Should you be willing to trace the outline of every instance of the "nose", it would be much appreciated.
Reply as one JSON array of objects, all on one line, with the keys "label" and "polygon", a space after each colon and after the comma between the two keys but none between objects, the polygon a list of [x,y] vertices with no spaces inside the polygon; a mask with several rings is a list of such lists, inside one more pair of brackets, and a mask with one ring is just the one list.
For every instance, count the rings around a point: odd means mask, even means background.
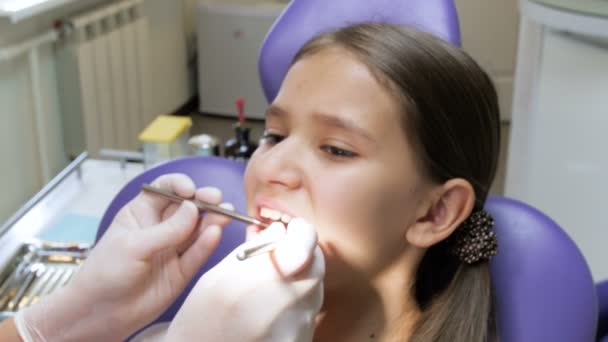
[{"label": "nose", "polygon": [[292,189],[298,188],[302,182],[303,171],[301,166],[303,161],[303,151],[296,139],[288,138],[273,146],[261,151],[255,159],[257,179],[262,183],[275,188]]}]

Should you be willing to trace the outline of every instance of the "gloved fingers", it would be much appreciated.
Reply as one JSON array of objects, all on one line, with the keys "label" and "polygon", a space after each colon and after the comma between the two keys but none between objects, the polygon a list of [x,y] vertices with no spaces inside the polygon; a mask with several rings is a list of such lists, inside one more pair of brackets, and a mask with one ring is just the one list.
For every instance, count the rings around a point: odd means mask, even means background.
[{"label": "gloved fingers", "polygon": [[[19,310],[17,314],[14,319],[14,323],[20,337],[24,341],[35,341],[34,337],[36,334],[36,329],[30,326],[25,318],[25,314],[26,310]],[[40,336],[35,336],[38,337]]]},{"label": "gloved fingers", "polygon": [[180,205],[179,203],[169,203],[167,207],[162,211],[160,221],[163,221],[167,219],[172,216],[176,212]]},{"label": "gloved fingers", "polygon": [[[132,203],[136,212],[144,212],[147,214],[138,215],[140,225],[144,227],[150,226],[156,224],[164,218],[163,213],[173,202],[151,193],[141,192],[139,196],[134,199]],[[187,175],[174,173],[163,175],[154,180],[151,185],[174,193],[185,198],[192,198],[195,193],[195,186],[193,182]],[[151,216],[149,209],[156,214]],[[143,206],[147,210],[141,210]]]},{"label": "gloved fingers", "polygon": [[286,233],[286,229],[285,225],[281,222],[273,222],[265,229],[256,235],[256,243],[258,242],[273,241],[277,241],[285,237]]},{"label": "gloved fingers", "polygon": [[[184,175],[180,174],[169,174],[171,175],[162,176],[156,179],[159,183],[158,187],[164,188],[165,187],[170,187],[166,189],[186,198],[191,198],[193,197],[204,202],[216,205],[222,200],[222,193],[218,188],[212,187],[205,187],[196,190],[194,194],[191,194],[191,188],[194,184],[191,179]],[[179,206],[177,203],[170,203],[162,212],[161,220],[165,220],[169,217],[173,215]],[[182,196],[180,193],[186,194]]]},{"label": "gloved fingers", "polygon": [[221,202],[222,198],[222,192],[218,188],[214,187],[203,187],[195,191],[194,198],[201,201],[212,204],[217,205]]},{"label": "gloved fingers", "polygon": [[[197,228],[189,238],[181,244],[179,246],[177,250],[180,255],[190,248],[191,246],[199,237],[205,230],[208,226],[214,225],[218,226],[222,228],[230,222],[230,218],[226,216],[209,212],[210,213],[205,213],[202,220],[200,220]],[[227,209],[234,210],[234,206],[230,203],[223,203],[218,206]]]},{"label": "gloved fingers", "polygon": [[145,229],[137,230],[131,233],[135,235],[128,241],[133,244],[133,249],[137,257],[141,260],[147,259],[162,250],[171,247],[176,248],[190,237],[194,230],[198,221],[198,210],[194,204],[190,201],[184,201],[170,218],[154,226]]},{"label": "gloved fingers", "polygon": [[[280,232],[284,233],[286,229],[284,224],[280,221],[277,221],[270,224],[272,225],[268,227],[265,229],[261,230],[260,231],[258,226],[254,225],[250,225],[246,227],[246,241],[249,241],[257,239],[263,236],[268,236],[269,231],[270,232],[274,232],[275,233]],[[273,226],[276,226],[279,223],[282,228],[281,230],[277,230],[269,229]]]},{"label": "gloved fingers", "polygon": [[[316,280],[316,284],[315,289],[310,295],[312,296],[311,303],[310,303],[314,312],[318,312],[322,307],[324,298],[324,294],[323,281],[325,274],[325,261],[323,253],[320,247],[316,245],[314,252],[312,263],[308,275],[309,279],[313,279]],[[304,275],[301,273],[296,276]]]},{"label": "gloved fingers", "polygon": [[[286,230],[284,224],[280,222],[274,222],[263,231],[254,233],[249,230],[246,232],[247,236],[246,241],[237,248],[235,250],[234,254],[238,256],[248,254],[247,259],[251,259],[258,253],[266,254],[271,246],[270,244],[276,243],[284,237],[286,233]],[[244,261],[240,260],[242,264]],[[262,245],[268,245],[265,247]],[[251,249],[255,247],[255,250]]]},{"label": "gloved fingers", "polygon": [[325,275],[325,262],[324,255],[321,248],[317,245],[314,250],[313,254],[312,263],[310,269],[309,275],[310,277],[322,279]]},{"label": "gloved fingers", "polygon": [[255,239],[258,235],[257,228],[253,225],[248,225],[246,228],[246,237],[245,241],[249,241]]},{"label": "gloved fingers", "polygon": [[173,173],[169,174],[162,175],[152,182],[151,184],[165,190],[171,191],[182,197],[190,198],[194,195],[196,188],[193,181],[188,175],[181,173]]},{"label": "gloved fingers", "polygon": [[[201,221],[201,229],[210,225],[217,225],[222,227],[226,225],[231,221],[230,217],[221,214],[210,212],[206,212],[203,217]],[[230,203],[225,202],[218,205],[222,208],[230,210],[234,210],[234,206]]]},{"label": "gloved fingers", "polygon": [[[190,247],[199,236],[202,230],[206,227],[212,224],[215,224],[223,227],[230,220],[222,215],[214,214],[206,211],[203,215],[203,219],[196,230],[190,238],[178,246],[178,253],[181,254]],[[220,190],[214,187],[205,187],[196,190],[194,197],[196,199],[208,203],[216,205],[222,200],[222,194]],[[231,203],[229,209],[233,209]]]},{"label": "gloved fingers", "polygon": [[222,227],[215,225],[210,225],[200,232],[196,239],[182,255],[180,258],[180,264],[183,275],[188,279],[192,277],[208,259],[211,254],[215,251],[218,246],[221,239],[222,231]]},{"label": "gloved fingers", "polygon": [[317,245],[317,235],[313,226],[300,218],[292,219],[288,225],[285,237],[278,242],[272,256],[278,272],[285,277],[291,277],[302,271],[310,265]]},{"label": "gloved fingers", "polygon": [[[283,223],[275,222],[262,231],[256,234],[255,238],[242,244],[232,253],[221,262],[221,267],[215,267],[218,269],[223,268],[237,270],[241,272],[253,272],[252,277],[257,278],[268,276],[273,278],[277,275],[287,278],[304,271],[311,262],[317,240],[316,232],[312,226],[301,219],[293,219],[286,230]],[[245,250],[250,250],[254,247],[262,246],[267,243],[275,244],[274,250],[270,253],[263,247],[257,251],[251,252],[246,260],[239,260],[237,256],[242,255]]]},{"label": "gloved fingers", "polygon": [[236,248],[228,255],[215,267],[205,274],[206,277],[212,277],[211,274],[220,273],[226,275],[225,269],[230,271],[239,273],[246,278],[248,273],[253,271],[253,278],[260,278],[262,273],[266,273],[272,275],[276,275],[276,270],[269,261],[268,256],[268,251],[263,252],[263,248],[258,251],[263,255],[255,255],[256,252],[251,253],[248,258],[241,260],[238,255],[244,255],[244,251],[264,245],[274,243],[282,239],[285,234],[285,227],[283,223],[279,222],[274,222],[270,226],[260,233],[256,233],[255,238],[244,242]]}]

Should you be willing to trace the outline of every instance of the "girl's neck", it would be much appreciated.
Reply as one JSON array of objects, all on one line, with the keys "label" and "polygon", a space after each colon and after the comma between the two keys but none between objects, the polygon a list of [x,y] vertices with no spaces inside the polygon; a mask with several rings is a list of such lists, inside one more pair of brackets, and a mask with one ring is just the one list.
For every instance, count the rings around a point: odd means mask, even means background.
[{"label": "girl's neck", "polygon": [[[409,277],[403,277],[402,271],[395,274],[389,273],[379,277],[372,282],[354,282],[347,284],[342,288],[326,289],[324,305],[317,319],[317,323],[314,342],[335,341],[406,341],[412,333],[419,316],[420,312],[412,295]],[[357,284],[356,288],[353,284]]]}]

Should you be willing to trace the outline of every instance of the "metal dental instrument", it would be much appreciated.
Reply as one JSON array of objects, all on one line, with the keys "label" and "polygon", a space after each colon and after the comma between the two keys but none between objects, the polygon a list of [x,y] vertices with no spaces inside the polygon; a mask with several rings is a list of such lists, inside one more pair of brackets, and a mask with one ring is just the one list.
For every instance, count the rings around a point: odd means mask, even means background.
[{"label": "metal dental instrument", "polygon": [[39,293],[42,289],[54,271],[54,270],[50,268],[43,271],[43,273],[35,283],[27,295],[24,296],[19,303],[18,308],[19,310],[22,309],[30,304],[35,296],[39,295]]},{"label": "metal dental instrument", "polygon": [[7,305],[7,309],[10,311],[14,311],[18,308],[18,304],[35,279],[40,276],[42,271],[44,271],[45,267],[42,263],[36,263],[29,267],[28,273],[15,295]]},{"label": "metal dental instrument", "polygon": [[[196,205],[199,210],[203,211],[207,210],[212,212],[221,214],[238,220],[247,223],[258,225],[262,227],[268,227],[269,224],[260,221],[256,219],[242,214],[197,200],[193,200],[181,197],[171,192],[147,184],[143,184],[141,190],[158,195],[177,203],[181,203],[185,200],[190,200]],[[244,260],[252,256],[273,250],[275,241],[265,242],[242,250],[237,253],[237,258],[240,260]]]},{"label": "metal dental instrument", "polygon": [[279,241],[273,241],[263,242],[245,249],[240,250],[236,255],[238,260],[242,261],[250,257],[261,254],[270,252],[275,249],[275,245]]},{"label": "metal dental instrument", "polygon": [[57,281],[60,277],[64,270],[53,267],[47,271],[47,274],[51,274],[47,277],[45,277],[43,284],[37,289],[37,293],[33,294],[32,295],[30,300],[29,305],[33,305],[43,296],[47,295],[52,289],[53,284]]},{"label": "metal dental instrument", "polygon": [[243,222],[258,225],[262,227],[267,227],[267,224],[249,216],[238,213],[234,211],[210,204],[197,200],[185,198],[179,196],[169,191],[152,186],[147,184],[142,184],[142,190],[155,194],[159,195],[163,197],[176,203],[180,203],[186,200],[193,202],[198,209],[202,211],[209,211],[227,216]]}]

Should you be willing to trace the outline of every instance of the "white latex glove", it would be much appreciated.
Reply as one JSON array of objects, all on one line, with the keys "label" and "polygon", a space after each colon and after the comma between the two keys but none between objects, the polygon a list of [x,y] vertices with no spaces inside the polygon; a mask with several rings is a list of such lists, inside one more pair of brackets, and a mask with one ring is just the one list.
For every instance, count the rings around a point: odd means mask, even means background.
[{"label": "white latex glove", "polygon": [[[202,276],[171,323],[165,341],[275,341],[279,342],[294,341],[311,341],[314,333],[315,319],[323,303],[323,280],[325,267],[323,254],[317,244],[317,237],[314,228],[301,219],[294,219],[290,223],[286,232],[282,223],[274,223],[257,238],[243,244],[212,269]],[[274,252],[256,255],[240,262],[236,256],[239,251],[261,241],[273,240],[282,237]]]},{"label": "white latex glove", "polygon": [[[146,193],[141,193],[118,212],[114,220],[72,281],[65,287],[18,313],[15,322],[24,341],[120,341],[157,317],[171,304],[218,245],[221,235],[221,228],[230,220],[217,214],[208,214],[200,221],[198,210],[192,202],[186,201],[179,206],[161,197]],[[180,174],[160,176],[152,185],[177,193],[182,196],[217,204],[221,201],[221,192],[213,187],[196,190],[191,178]]]}]

